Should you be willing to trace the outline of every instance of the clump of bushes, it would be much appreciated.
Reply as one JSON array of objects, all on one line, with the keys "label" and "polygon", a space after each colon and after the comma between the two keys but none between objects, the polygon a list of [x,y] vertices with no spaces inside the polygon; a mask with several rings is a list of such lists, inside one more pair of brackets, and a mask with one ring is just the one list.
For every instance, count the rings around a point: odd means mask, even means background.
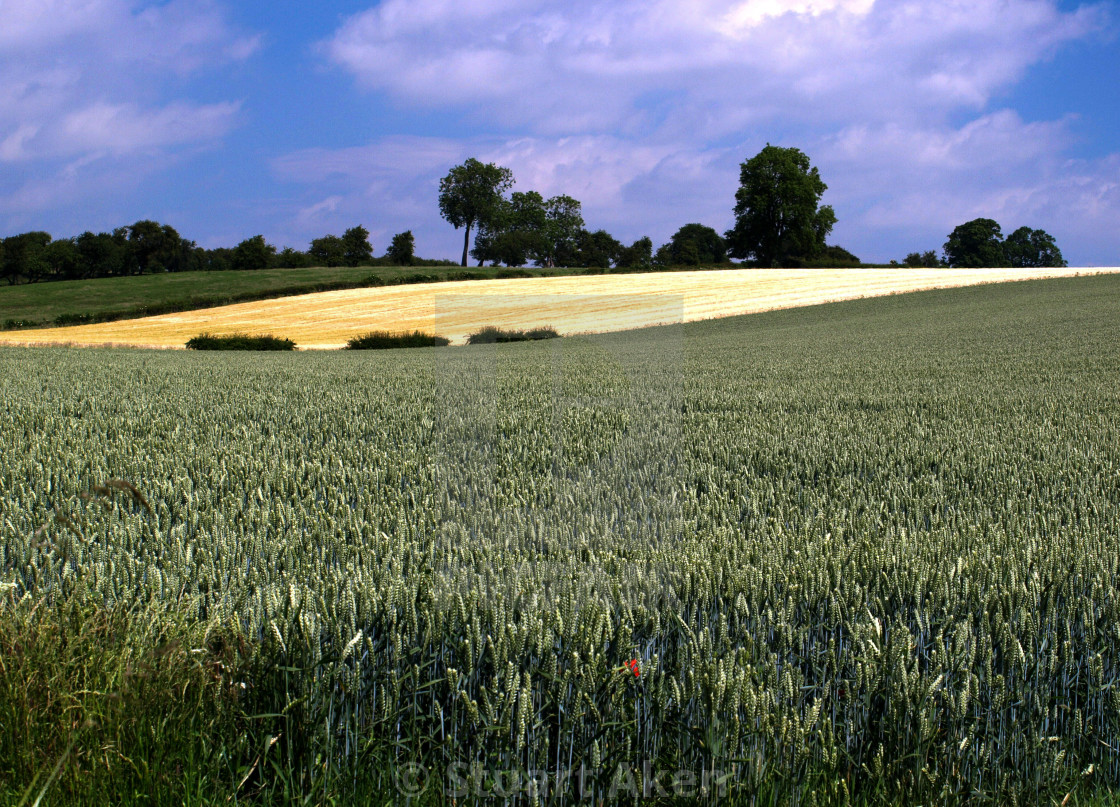
[{"label": "clump of bushes", "polygon": [[187,349],[196,350],[244,350],[267,351],[290,351],[295,349],[295,341],[270,335],[251,336],[246,334],[234,334],[218,336],[204,333],[189,340],[186,344]]},{"label": "clump of bushes", "polygon": [[439,282],[440,278],[435,275],[420,273],[412,273],[389,279],[386,285],[406,285]]},{"label": "clump of bushes", "polygon": [[470,335],[468,339],[468,344],[485,344],[540,340],[558,338],[558,332],[550,326],[526,330],[506,330],[491,326],[487,326],[480,331]]},{"label": "clump of bushes", "polygon": [[358,350],[443,346],[450,345],[449,338],[429,334],[419,331],[395,334],[388,331],[373,331],[350,339],[347,344],[347,349]]}]

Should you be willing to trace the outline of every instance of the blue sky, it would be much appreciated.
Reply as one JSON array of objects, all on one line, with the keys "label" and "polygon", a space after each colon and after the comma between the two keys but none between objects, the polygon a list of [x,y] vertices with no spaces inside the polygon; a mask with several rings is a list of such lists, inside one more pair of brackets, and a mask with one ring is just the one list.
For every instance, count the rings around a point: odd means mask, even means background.
[{"label": "blue sky", "polygon": [[1120,265],[1120,10],[1115,2],[1020,0],[399,0],[306,3],[210,0],[0,0],[0,236],[41,228],[60,238],[153,217],[204,246],[230,246],[258,232],[277,245],[306,249],[311,238],[363,224],[381,255],[393,234],[411,228],[422,256],[458,258],[462,236],[438,217],[438,179],[471,155],[512,168],[519,188],[580,198],[589,229],[605,228],[627,243],[645,234],[662,244],[681,225],[697,221],[723,230],[730,227],[739,165],[767,143],[802,148],[820,169],[839,221],[830,239],[872,262],[941,247],[953,226],[981,215],[998,220],[1006,233],[1023,224],[1048,230],[1074,265]]}]

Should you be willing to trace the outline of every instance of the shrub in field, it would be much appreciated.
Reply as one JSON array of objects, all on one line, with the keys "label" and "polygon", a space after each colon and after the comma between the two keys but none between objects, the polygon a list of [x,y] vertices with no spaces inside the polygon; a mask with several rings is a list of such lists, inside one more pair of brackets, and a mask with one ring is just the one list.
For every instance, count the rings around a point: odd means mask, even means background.
[{"label": "shrub in field", "polygon": [[373,331],[350,339],[347,344],[347,349],[355,350],[404,348],[419,347],[445,346],[450,344],[450,340],[445,337],[429,334],[419,331],[415,331],[408,333],[394,333],[387,331]]},{"label": "shrub in field", "polygon": [[550,326],[526,330],[507,330],[498,328],[494,326],[488,326],[468,337],[468,344],[487,344],[526,341],[533,341],[558,338],[560,334]]},{"label": "shrub in field", "polygon": [[407,285],[427,283],[434,283],[439,281],[438,276],[421,273],[412,273],[394,278],[388,280],[386,285]]},{"label": "shrub in field", "polygon": [[245,334],[234,334],[219,336],[204,333],[189,340],[186,344],[187,348],[193,350],[243,350],[266,351],[290,351],[295,349],[295,341],[270,335],[252,336]]}]

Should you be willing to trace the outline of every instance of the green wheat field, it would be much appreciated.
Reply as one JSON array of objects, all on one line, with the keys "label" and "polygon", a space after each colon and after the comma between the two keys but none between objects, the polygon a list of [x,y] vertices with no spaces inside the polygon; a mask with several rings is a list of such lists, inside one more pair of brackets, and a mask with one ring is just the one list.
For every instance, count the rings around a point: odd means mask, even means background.
[{"label": "green wheat field", "polygon": [[1100,276],[919,293],[627,333],[519,344],[352,353],[216,354],[130,350],[0,349],[0,802],[15,804],[610,804],[1113,804],[1120,772],[1120,276]]}]

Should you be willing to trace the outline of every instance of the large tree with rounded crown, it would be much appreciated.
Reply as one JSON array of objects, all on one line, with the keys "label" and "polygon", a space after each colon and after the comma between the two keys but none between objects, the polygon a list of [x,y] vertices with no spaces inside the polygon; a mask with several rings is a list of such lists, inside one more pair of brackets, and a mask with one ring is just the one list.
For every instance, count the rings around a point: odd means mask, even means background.
[{"label": "large tree with rounded crown", "polygon": [[796,148],[782,148],[768,144],[756,156],[741,164],[740,187],[736,193],[735,226],[725,233],[729,254],[736,258],[750,260],[763,267],[778,266],[791,259],[808,259],[818,256],[825,248],[825,240],[837,220],[831,206],[817,206],[827,186],[821,179],[818,169],[810,164],[809,157]]},{"label": "large tree with rounded crown", "polygon": [[442,216],[457,229],[464,226],[465,232],[462,266],[467,266],[471,230],[474,225],[486,225],[502,213],[503,193],[513,185],[514,180],[511,170],[491,163],[485,164],[474,158],[469,158],[464,164],[454,167],[440,182],[439,206]]}]

